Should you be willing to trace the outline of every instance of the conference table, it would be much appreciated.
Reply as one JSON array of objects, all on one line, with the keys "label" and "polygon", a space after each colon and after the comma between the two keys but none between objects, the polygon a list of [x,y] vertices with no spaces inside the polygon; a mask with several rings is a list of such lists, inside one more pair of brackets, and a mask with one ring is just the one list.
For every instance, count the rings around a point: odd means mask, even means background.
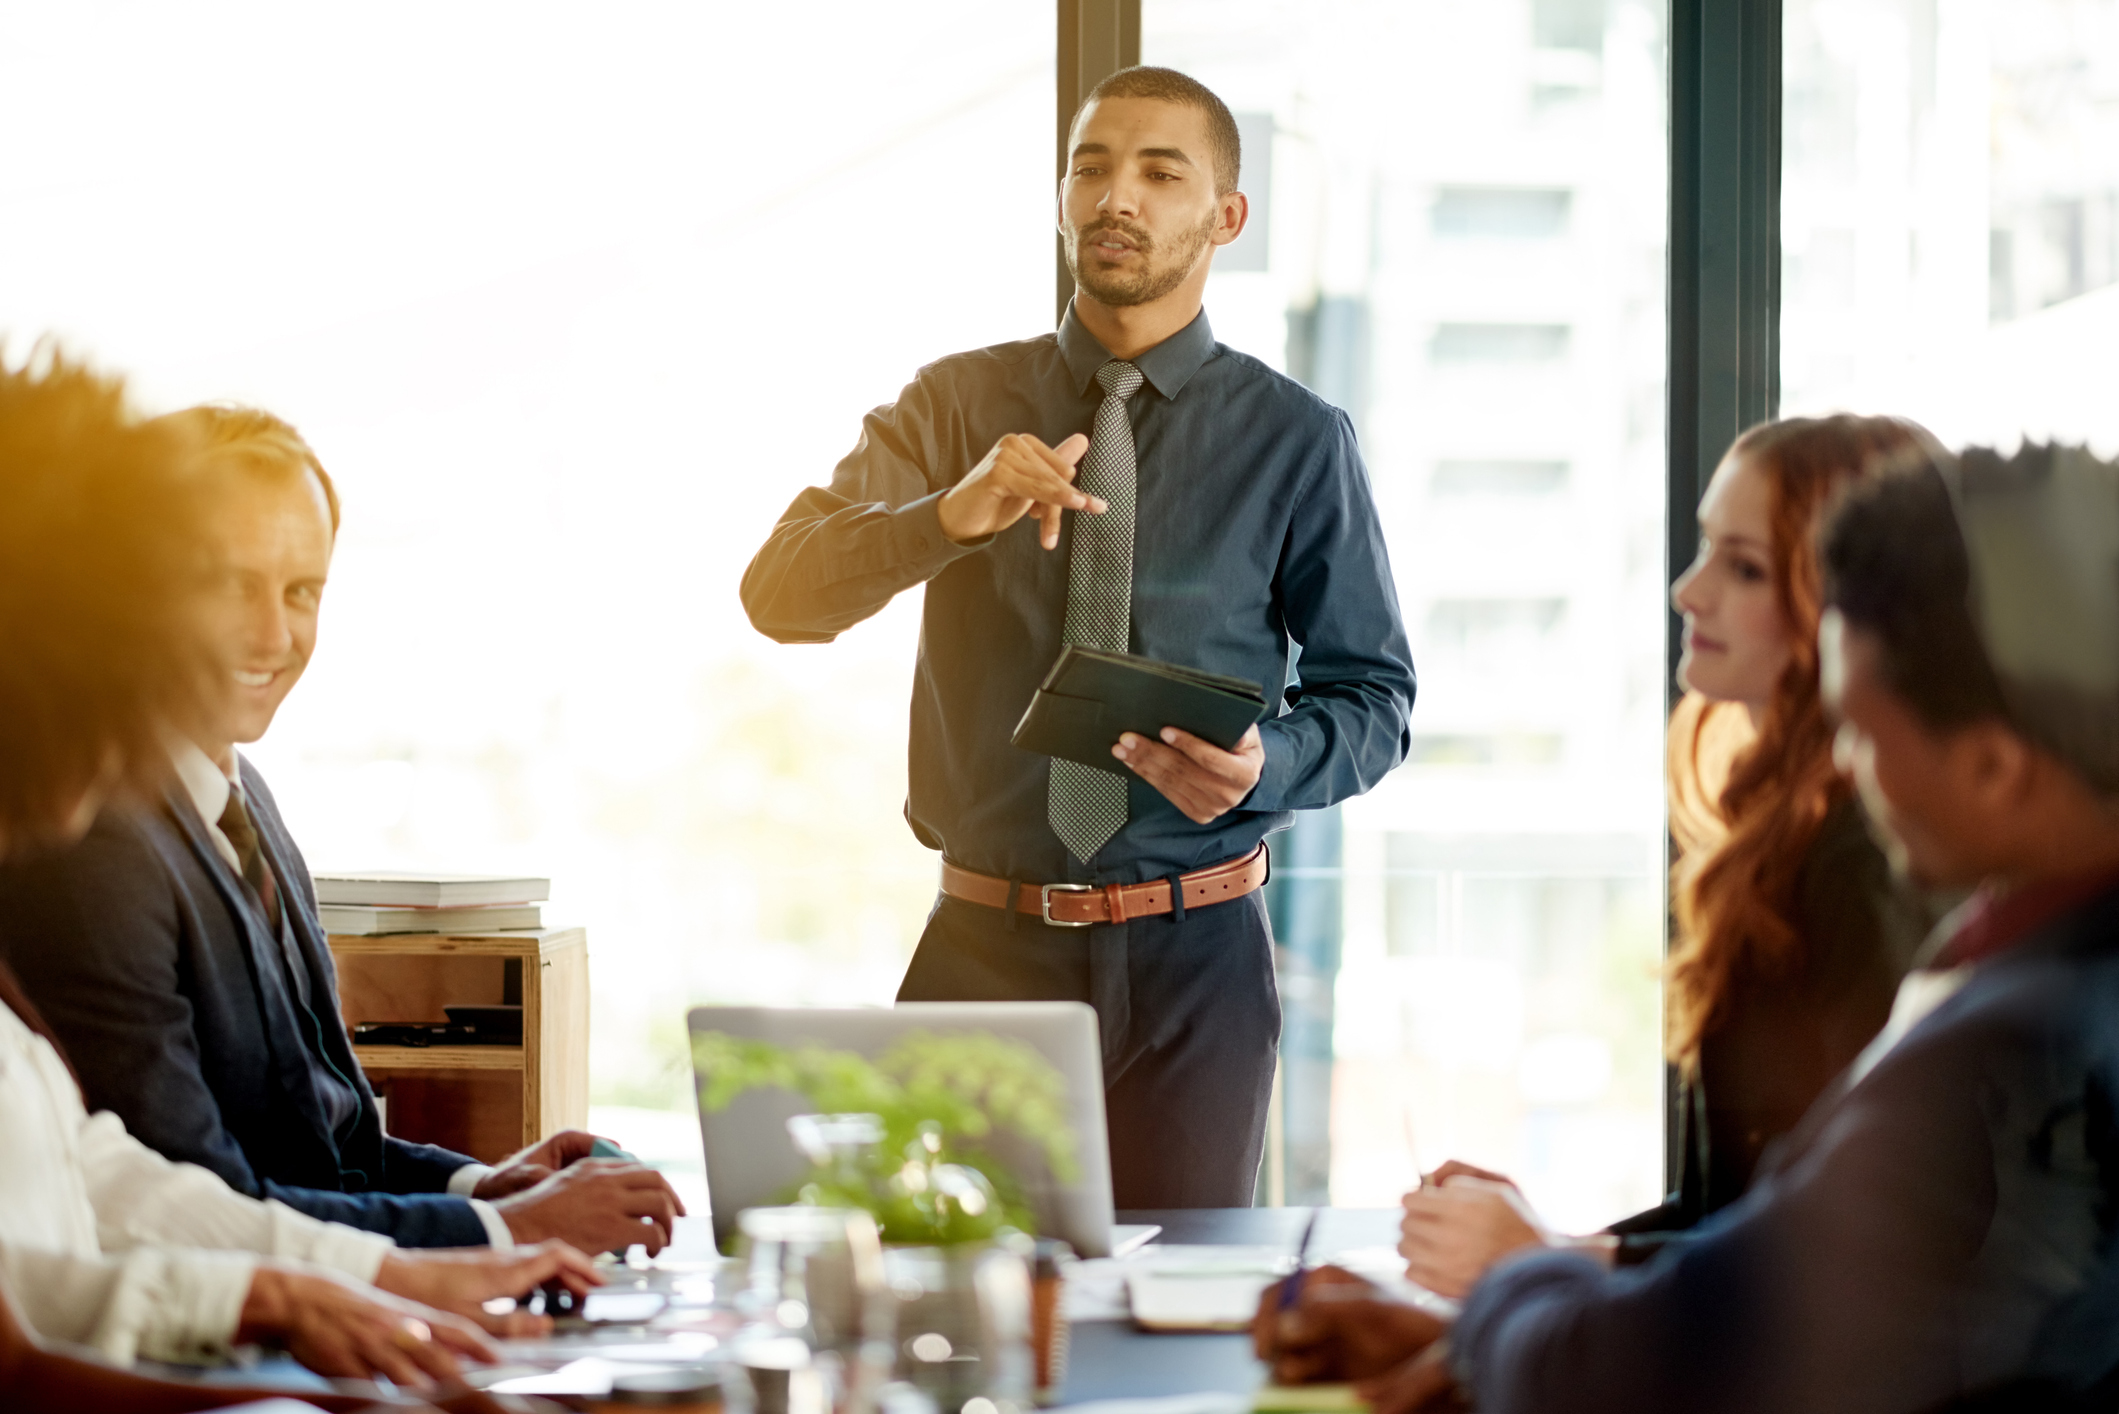
[{"label": "conference table", "polygon": [[[1155,1334],[1138,1330],[1129,1319],[1078,1320],[1072,1328],[1072,1350],[1061,1402],[1066,1404],[1211,1392],[1246,1394],[1263,1382],[1263,1369],[1253,1356],[1249,1334]],[[1163,1229],[1154,1241],[1164,1245],[1278,1247],[1293,1253],[1312,1210],[1307,1208],[1124,1210],[1117,1216],[1121,1224],[1154,1223]],[[1399,1209],[1321,1209],[1311,1249],[1312,1261],[1325,1261],[1340,1253],[1394,1247],[1399,1238]]]},{"label": "conference table", "polygon": [[[1140,1330],[1129,1317],[1114,1313],[1109,1318],[1073,1320],[1070,1358],[1059,1401],[1064,1406],[1201,1394],[1245,1396],[1264,1382],[1264,1368],[1253,1358],[1249,1334],[1158,1334]],[[1256,1208],[1120,1211],[1120,1224],[1156,1224],[1162,1229],[1152,1243],[1161,1247],[1275,1248],[1293,1256],[1312,1208]],[[1309,1256],[1318,1264],[1342,1254],[1366,1254],[1371,1261],[1398,1242],[1398,1209],[1326,1209],[1320,1210]],[[207,1378],[212,1382],[264,1379],[296,1396],[326,1384],[281,1355],[250,1371],[223,1371]],[[656,1265],[615,1285],[664,1290],[684,1279],[677,1267]],[[639,1343],[643,1335],[635,1329],[606,1331],[579,1338],[573,1355],[592,1355],[605,1343]],[[1110,1276],[1129,1262],[1153,1262],[1153,1247],[1118,1263],[1085,1264]]]}]

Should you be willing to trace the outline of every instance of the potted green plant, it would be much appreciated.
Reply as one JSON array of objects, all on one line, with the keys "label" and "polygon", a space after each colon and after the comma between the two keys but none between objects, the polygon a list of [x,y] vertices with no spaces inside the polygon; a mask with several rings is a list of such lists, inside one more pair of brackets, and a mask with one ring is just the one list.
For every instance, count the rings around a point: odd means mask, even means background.
[{"label": "potted green plant", "polygon": [[1041,1154],[1055,1180],[1073,1183],[1079,1175],[1062,1076],[1033,1047],[977,1030],[958,1032],[913,1031],[874,1059],[816,1046],[784,1046],[708,1032],[692,1039],[703,1108],[716,1112],[754,1089],[795,1092],[816,1111],[789,1120],[791,1142],[810,1159],[811,1171],[787,1197],[800,1204],[863,1209],[872,1215],[886,1247],[885,1266],[898,1302],[896,1373],[924,1388],[946,1414],[982,1397],[1001,1410],[1024,1408],[1031,1388],[1029,1238],[1036,1224],[1019,1179],[994,1146],[1004,1131]]},{"label": "potted green plant", "polygon": [[948,1245],[989,1240],[1008,1227],[1035,1235],[1035,1222],[1018,1179],[991,1145],[1002,1130],[1040,1151],[1055,1180],[1073,1183],[1079,1172],[1062,1076],[1033,1046],[984,1031],[940,1032],[913,1031],[874,1059],[818,1046],[784,1046],[707,1031],[692,1039],[703,1107],[716,1112],[746,1092],[773,1087],[799,1094],[818,1113],[798,1118],[790,1128],[812,1163],[812,1172],[788,1198],[793,1202],[862,1208],[874,1215],[884,1243]]}]

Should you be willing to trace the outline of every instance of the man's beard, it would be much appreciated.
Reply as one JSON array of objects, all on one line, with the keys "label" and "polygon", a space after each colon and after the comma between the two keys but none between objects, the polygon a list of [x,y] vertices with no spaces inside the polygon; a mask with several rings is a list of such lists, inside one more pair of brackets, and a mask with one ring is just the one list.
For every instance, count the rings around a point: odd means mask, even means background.
[{"label": "man's beard", "polygon": [[[1102,304],[1112,307],[1131,307],[1152,302],[1170,293],[1190,275],[1216,224],[1218,213],[1180,239],[1178,246],[1162,260],[1157,259],[1159,247],[1142,227],[1110,218],[1102,218],[1070,234],[1066,246],[1070,272],[1077,286]],[[1082,250],[1095,236],[1111,229],[1129,238],[1142,258],[1139,269],[1132,273],[1086,270]]]}]

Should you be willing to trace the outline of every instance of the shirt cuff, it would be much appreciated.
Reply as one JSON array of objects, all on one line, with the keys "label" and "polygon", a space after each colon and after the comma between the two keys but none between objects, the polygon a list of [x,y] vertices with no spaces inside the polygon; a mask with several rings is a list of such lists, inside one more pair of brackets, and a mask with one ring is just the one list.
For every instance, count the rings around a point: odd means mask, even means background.
[{"label": "shirt cuff", "polygon": [[257,1265],[256,1255],[247,1253],[141,1249],[126,1255],[127,1276],[99,1325],[95,1345],[106,1354],[127,1364],[140,1357],[175,1364],[216,1364],[225,1358],[235,1339]]},{"label": "shirt cuff", "polygon": [[1258,812],[1273,812],[1290,808],[1283,804],[1292,774],[1291,758],[1295,755],[1294,745],[1287,736],[1279,718],[1268,718],[1257,723],[1260,734],[1263,759],[1260,776],[1250,793],[1234,809]]},{"label": "shirt cuff", "polygon": [[489,1245],[494,1251],[504,1253],[512,1251],[516,1245],[513,1235],[505,1220],[491,1202],[473,1198],[468,1200],[470,1207],[486,1230]]},{"label": "shirt cuff", "polygon": [[496,1171],[493,1167],[478,1163],[470,1163],[462,1166],[453,1172],[446,1185],[445,1192],[454,1196],[471,1197],[479,1183]]},{"label": "shirt cuff", "polygon": [[892,545],[902,561],[917,566],[924,577],[930,577],[952,562],[983,549],[992,543],[994,536],[987,536],[963,543],[952,541],[942,529],[939,518],[939,503],[946,492],[935,492],[892,511]]}]

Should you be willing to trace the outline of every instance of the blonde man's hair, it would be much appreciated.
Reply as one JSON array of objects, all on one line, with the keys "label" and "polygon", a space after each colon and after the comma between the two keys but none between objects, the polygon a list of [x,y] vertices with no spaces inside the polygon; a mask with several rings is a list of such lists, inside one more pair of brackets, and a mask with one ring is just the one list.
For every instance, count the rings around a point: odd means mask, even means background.
[{"label": "blonde man's hair", "polygon": [[334,483],[313,450],[291,424],[267,411],[242,405],[217,403],[197,406],[157,419],[177,426],[202,448],[201,460],[209,476],[229,468],[263,478],[284,479],[312,475],[324,494],[334,537],[339,529],[342,508]]}]

